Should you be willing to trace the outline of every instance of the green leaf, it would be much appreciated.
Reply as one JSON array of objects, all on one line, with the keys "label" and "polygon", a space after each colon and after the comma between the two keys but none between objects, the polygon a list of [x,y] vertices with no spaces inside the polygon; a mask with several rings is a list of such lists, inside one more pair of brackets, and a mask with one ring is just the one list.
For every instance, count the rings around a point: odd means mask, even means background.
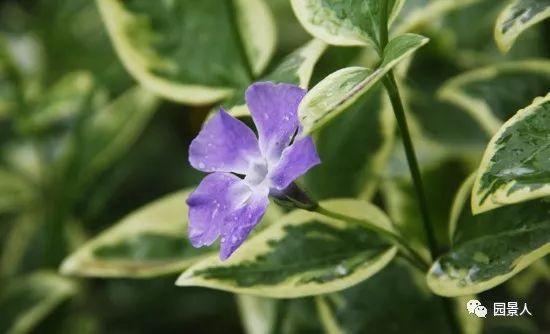
[{"label": "green leaf", "polygon": [[76,292],[76,288],[72,282],[53,273],[47,272],[38,272],[14,281],[2,289],[0,296],[0,332],[13,334],[28,333],[51,312],[65,300],[71,296]]},{"label": "green leaf", "polygon": [[[171,194],[150,203],[128,215],[116,224],[88,242],[65,260],[61,267],[61,272],[68,275],[92,276],[97,277],[118,277],[141,278],[152,277],[176,272],[180,272],[201,258],[214,252],[213,248],[193,248],[187,239],[188,211],[186,200],[191,190],[183,190]],[[267,225],[280,215],[276,207],[271,207],[263,218],[263,226]]]},{"label": "green leaf", "polygon": [[[269,73],[256,81],[270,81],[276,83],[288,83],[300,86],[305,89],[308,88],[314,66],[328,46],[324,42],[314,39],[304,45],[283,58],[279,64]],[[244,97],[247,87],[242,87],[236,91],[229,99],[222,104],[226,111],[236,117],[247,116],[251,114],[246,106]]]},{"label": "green leaf", "polygon": [[[550,252],[550,203],[546,200],[533,200],[499,208],[473,216],[467,203],[469,198],[460,194],[468,193],[471,188],[464,189],[466,184],[461,190],[457,196],[453,205],[453,216],[456,221],[456,227],[453,237],[453,245],[450,251],[439,258],[432,266],[427,276],[427,282],[432,291],[443,296],[457,296],[473,294],[490,289],[506,281],[538,259],[543,257]],[[466,181],[471,186],[471,179]]]},{"label": "green leaf", "polygon": [[350,67],[339,70],[328,76],[315,86],[305,97],[302,101],[299,108],[299,115],[303,128],[304,133],[307,134],[316,130],[344,111],[362,96],[388,72],[402,60],[406,58],[419,48],[428,42],[428,39],[419,35],[411,34],[406,34],[397,37],[389,42],[384,51],[384,56],[379,68],[374,71],[363,67]]},{"label": "green leaf", "polygon": [[505,7],[500,14],[497,19],[494,30],[494,37],[498,46],[503,53],[508,52],[520,34],[530,27],[550,17],[550,0],[514,0]]},{"label": "green leaf", "polygon": [[115,225],[88,242],[65,260],[61,267],[61,272],[70,275],[105,277],[151,277],[183,270],[199,258],[213,250],[204,248],[196,249],[191,246],[187,239],[187,206],[185,202],[190,191],[184,190],[166,196],[143,207],[125,217]]},{"label": "green leaf", "polygon": [[92,111],[92,115],[85,119],[81,128],[76,130],[68,154],[68,159],[65,163],[76,164],[69,167],[67,173],[71,172],[71,167],[78,172],[79,183],[89,182],[91,178],[101,172],[120,156],[129,149],[141,133],[156,110],[159,100],[151,93],[139,87],[134,87],[126,92],[109,104],[97,111]]},{"label": "green leaf", "polygon": [[[182,274],[175,284],[181,286],[202,286],[240,293],[277,298],[289,298],[320,294],[344,289],[370,277],[390,262],[396,253],[396,248],[384,241],[376,234],[363,227],[328,218],[311,212],[297,210],[283,217],[271,226],[251,238],[236,251],[229,260],[222,262],[215,255],[195,264]],[[320,203],[329,210],[359,217],[385,229],[392,230],[391,223],[381,211],[367,202],[355,200],[332,200]]]},{"label": "green leaf", "polygon": [[475,214],[490,210],[498,207],[542,197],[550,196],[550,93],[544,97],[536,98],[530,106],[518,111],[516,115],[506,122],[490,141],[482,160],[472,193],[472,209]]},{"label": "green leaf", "polygon": [[214,0],[182,0],[163,2],[152,2],[145,0],[120,1],[116,0],[97,0],[101,14],[115,48],[125,67],[141,84],[163,97],[176,101],[189,104],[208,104],[219,100],[230,95],[234,88],[245,86],[265,68],[273,52],[276,38],[274,23],[268,8],[262,0],[238,0],[221,2]]},{"label": "green leaf", "polygon": [[473,117],[478,120],[488,134],[492,135],[501,127],[502,123],[514,115],[516,111],[528,104],[536,97],[545,95],[550,85],[550,60],[524,60],[506,62],[467,72],[450,79],[440,89],[438,93],[440,99],[454,104],[468,112]]},{"label": "green leaf", "polygon": [[[381,0],[371,0],[361,1],[357,0],[349,1],[327,0],[291,0],[294,11],[298,19],[304,28],[312,35],[330,44],[346,46],[355,45],[368,45],[379,46],[379,31],[381,12]],[[389,24],[396,17],[404,3],[404,0],[388,0],[389,16]]]},{"label": "green leaf", "polygon": [[[328,124],[315,134],[316,149],[323,163],[306,173],[304,178],[307,190],[312,192],[315,198],[354,197],[359,196],[364,199],[368,199],[375,193],[394,141],[395,133],[394,129],[395,121],[392,109],[381,85],[377,85],[345,110],[342,115]],[[345,155],[346,159],[342,159]]]},{"label": "green leaf", "polygon": [[[395,261],[371,279],[341,292],[317,297],[317,306],[321,321],[327,333],[448,333],[452,332],[448,325],[441,300],[429,292],[421,274],[412,270],[399,261]],[[481,332],[482,326],[481,319],[465,314],[459,318],[464,333],[472,334]],[[466,301],[459,299],[454,299],[456,311],[463,309]]]}]

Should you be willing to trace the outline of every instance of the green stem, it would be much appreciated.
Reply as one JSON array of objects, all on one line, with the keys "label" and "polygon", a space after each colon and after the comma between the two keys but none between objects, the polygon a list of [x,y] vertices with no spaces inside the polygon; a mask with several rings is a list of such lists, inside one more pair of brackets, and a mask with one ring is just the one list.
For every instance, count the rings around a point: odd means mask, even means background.
[{"label": "green stem", "polygon": [[407,242],[402,236],[372,224],[366,221],[331,211],[318,205],[311,210],[325,216],[339,220],[356,224],[373,231],[383,236],[393,244],[399,247],[404,258],[411,262],[415,266],[423,272],[427,272],[429,265]]},{"label": "green stem", "polygon": [[[392,71],[389,71],[383,81],[385,87],[388,93],[401,134],[409,167],[411,174],[418,201],[425,233],[427,237],[428,246],[430,251],[431,257],[434,258],[438,255],[438,247],[434,232],[433,226],[431,222],[420,171],[414,148],[408,128],[406,117],[397,84],[396,83]],[[383,51],[388,42],[388,0],[382,0],[380,23],[380,30],[379,34],[380,40],[381,58],[383,58]]]},{"label": "green stem", "polygon": [[[422,218],[423,225],[432,259],[434,259],[438,256],[439,248],[435,237],[434,228],[430,219],[428,207],[420,171],[414,148],[408,127],[405,112],[399,91],[392,71],[390,70],[383,81],[385,87],[388,93],[402,138],[409,167],[417,197],[418,202]],[[380,21],[380,55],[383,60],[383,51],[388,42],[388,0],[382,0],[382,7]],[[440,298],[452,334],[461,334],[461,328],[452,304],[452,299]]]},{"label": "green stem", "polygon": [[433,259],[438,256],[438,247],[434,232],[434,228],[430,218],[427,203],[420,171],[414,147],[411,139],[401,98],[392,72],[390,71],[384,80],[384,84],[388,93],[401,134],[409,167],[417,197],[425,233],[427,237],[428,246]]}]

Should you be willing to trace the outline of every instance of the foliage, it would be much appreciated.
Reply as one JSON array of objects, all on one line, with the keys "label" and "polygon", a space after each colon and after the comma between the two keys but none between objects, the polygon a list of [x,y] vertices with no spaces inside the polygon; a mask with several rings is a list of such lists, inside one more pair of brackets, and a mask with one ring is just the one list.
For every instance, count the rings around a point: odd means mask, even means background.
[{"label": "foliage", "polygon": [[[549,302],[540,296],[549,288],[548,259],[550,245],[550,59],[548,20],[549,0],[233,0],[180,0],[158,1],[132,0],[40,0],[0,2],[0,283],[0,331],[9,333],[48,332],[134,332],[361,333],[456,333],[547,332]],[[320,206],[279,209],[273,202],[252,235],[227,261],[220,261],[214,248],[193,249],[188,239],[188,197],[201,178],[187,160],[189,143],[220,107],[247,123],[252,123],[244,94],[249,85],[262,81],[292,84],[308,91],[297,109],[301,125],[298,136],[312,135],[321,162],[297,182]],[[479,319],[466,312],[465,303],[474,297],[488,304],[506,300],[528,302],[533,317]],[[411,142],[417,162],[411,160]]]}]

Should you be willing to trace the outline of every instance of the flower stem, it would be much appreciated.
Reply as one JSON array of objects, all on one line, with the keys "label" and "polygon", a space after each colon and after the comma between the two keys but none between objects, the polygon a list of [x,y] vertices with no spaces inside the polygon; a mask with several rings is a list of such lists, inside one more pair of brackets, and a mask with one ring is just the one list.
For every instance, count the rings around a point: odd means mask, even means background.
[{"label": "flower stem", "polygon": [[[409,131],[401,97],[392,71],[390,70],[384,78],[383,83],[388,93],[401,135],[403,142],[408,163],[420,210],[422,217],[423,225],[427,239],[428,245],[432,259],[435,259],[439,254],[439,248],[435,237],[434,228],[430,219],[428,207],[420,171],[411,137]],[[455,311],[454,311],[451,299],[443,298],[438,298],[441,302],[452,334],[460,334],[462,331]],[[380,55],[383,59],[383,51],[388,42],[388,0],[382,0],[382,8],[380,20]]]},{"label": "flower stem", "polygon": [[439,249],[437,243],[434,232],[434,228],[429,215],[428,207],[420,171],[414,148],[409,131],[405,114],[402,102],[397,85],[394,78],[393,73],[389,72],[384,80],[384,84],[388,93],[394,112],[402,138],[409,167],[417,197],[424,229],[427,239],[429,249],[432,258],[437,257]]},{"label": "flower stem", "polygon": [[375,232],[383,236],[393,244],[400,248],[402,256],[423,272],[427,272],[429,265],[407,242],[402,236],[372,224],[364,220],[331,211],[319,205],[318,205],[311,210],[310,210],[331,218],[359,225]]},{"label": "flower stem", "polygon": [[[424,230],[427,237],[428,247],[433,260],[438,254],[438,247],[434,232],[433,226],[431,222],[420,171],[414,148],[408,128],[406,117],[398,88],[392,71],[390,70],[383,80],[384,85],[388,93],[402,138],[409,167],[417,197],[422,219]],[[383,51],[388,42],[388,0],[382,0],[381,9],[379,33],[380,45],[380,57],[383,58]]]}]

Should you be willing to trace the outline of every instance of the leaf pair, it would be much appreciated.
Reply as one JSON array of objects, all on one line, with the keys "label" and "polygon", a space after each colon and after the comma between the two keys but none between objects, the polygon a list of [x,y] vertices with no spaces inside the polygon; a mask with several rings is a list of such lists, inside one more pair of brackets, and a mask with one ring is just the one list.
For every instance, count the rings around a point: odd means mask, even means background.
[{"label": "leaf pair", "polygon": [[[550,192],[550,164],[550,95],[535,99],[531,105],[521,110],[503,125],[490,142],[476,176],[472,176],[466,181],[457,194],[453,207],[450,224],[453,246],[450,252],[437,260],[428,274],[428,283],[434,292],[447,296],[463,295],[487,290],[507,280],[540,258],[550,253],[550,203],[548,199]],[[473,215],[469,208],[470,192]]]}]

